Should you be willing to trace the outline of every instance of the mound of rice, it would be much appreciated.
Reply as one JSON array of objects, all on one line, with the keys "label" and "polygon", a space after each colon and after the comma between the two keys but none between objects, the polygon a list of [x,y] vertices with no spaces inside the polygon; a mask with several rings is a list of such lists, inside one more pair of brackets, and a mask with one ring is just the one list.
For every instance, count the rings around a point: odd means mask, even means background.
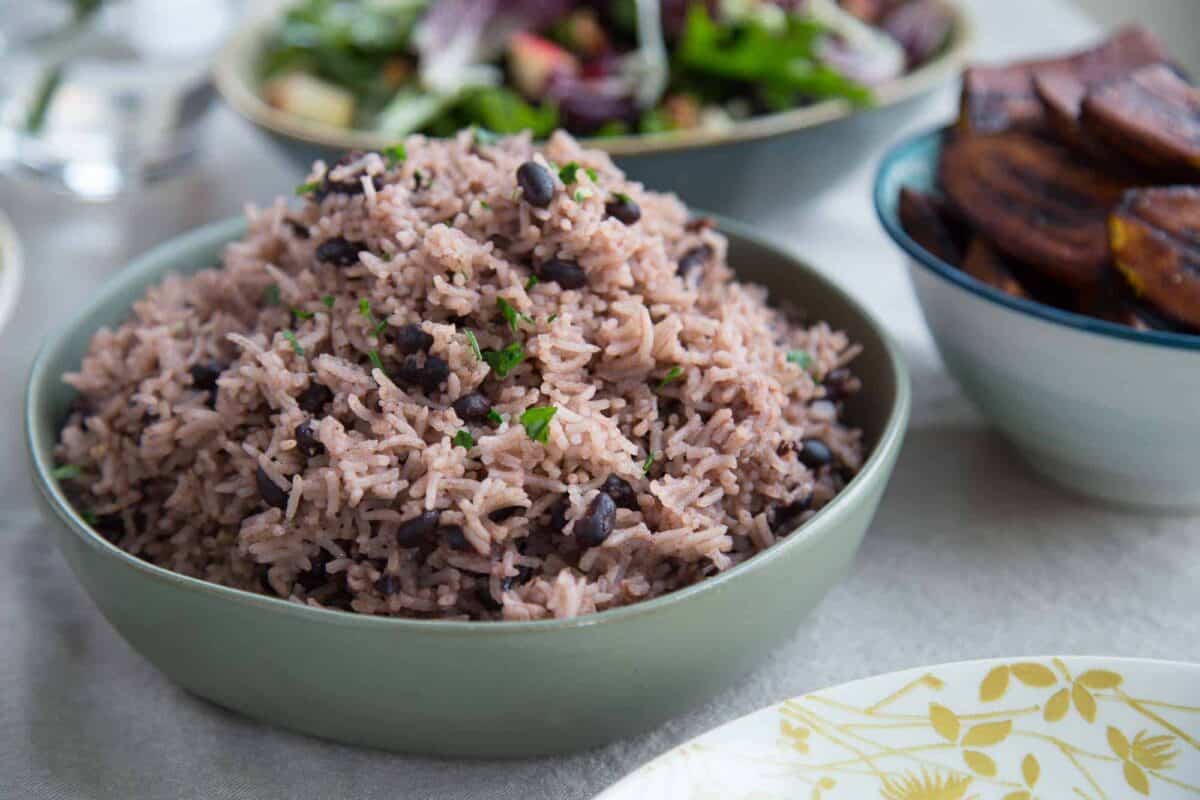
[{"label": "mound of rice", "polygon": [[[405,152],[352,154],[330,168],[316,164],[300,210],[279,199],[270,209],[248,211],[250,233],[225,251],[222,267],[168,279],[147,292],[121,327],[96,333],[80,371],[64,378],[80,392],[57,449],[75,501],[104,536],[133,554],[177,572],[306,604],[404,617],[523,620],[581,615],[662,595],[750,558],[827,504],[861,465],[860,434],[839,424],[840,401],[860,384],[845,366],[858,351],[845,335],[767,307],[764,290],[732,281],[724,239],[675,200],[627,181],[606,156],[557,133],[539,152],[522,136],[490,143],[467,131],[452,140],[408,139]],[[518,180],[518,169],[530,159],[544,168],[534,185]],[[538,188],[554,194],[541,208]]]}]

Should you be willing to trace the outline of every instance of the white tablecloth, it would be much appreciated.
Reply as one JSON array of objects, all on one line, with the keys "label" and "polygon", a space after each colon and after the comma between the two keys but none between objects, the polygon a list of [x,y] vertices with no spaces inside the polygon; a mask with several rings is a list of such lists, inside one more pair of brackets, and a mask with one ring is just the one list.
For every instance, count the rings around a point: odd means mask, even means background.
[{"label": "white tablecloth", "polygon": [[[1200,520],[1147,518],[1087,504],[1031,477],[1007,446],[984,427],[943,371],[921,322],[897,254],[878,227],[869,203],[869,180],[885,141],[820,206],[774,220],[773,230],[865,301],[900,339],[912,368],[915,392],[914,422],[891,486],[851,573],[767,666],[705,705],[645,736],[572,757],[511,762],[437,761],[335,746],[250,722],[181,692],[117,637],[76,584],[37,518],[26,473],[19,408],[24,375],[39,342],[87,301],[97,286],[136,253],[191,226],[237,213],[244,198],[264,202],[297,183],[296,171],[248,126],[223,111],[215,117],[207,163],[197,175],[113,206],[81,206],[28,184],[0,180],[0,205],[13,217],[25,240],[29,272],[18,315],[0,337],[0,399],[10,421],[0,428],[0,737],[0,798],[205,798],[587,798],[643,761],[701,731],[784,697],[868,675],[947,660],[1038,653],[1108,654],[1200,661]],[[1078,44],[1094,36],[1094,25],[1060,0],[973,0],[982,57],[997,58]],[[952,114],[953,92],[948,89],[927,100],[907,127],[927,128]]]}]

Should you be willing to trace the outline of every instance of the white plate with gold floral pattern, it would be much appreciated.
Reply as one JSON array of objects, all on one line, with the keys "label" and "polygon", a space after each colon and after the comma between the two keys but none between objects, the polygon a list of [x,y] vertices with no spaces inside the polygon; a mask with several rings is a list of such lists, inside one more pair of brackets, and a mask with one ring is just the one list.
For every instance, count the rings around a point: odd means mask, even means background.
[{"label": "white plate with gold floral pattern", "polygon": [[956,663],[869,678],[779,703],[706,733],[647,764],[602,794],[597,800],[1054,800],[1115,800],[1119,798],[1200,798],[1200,665],[1094,657],[1041,657]]}]

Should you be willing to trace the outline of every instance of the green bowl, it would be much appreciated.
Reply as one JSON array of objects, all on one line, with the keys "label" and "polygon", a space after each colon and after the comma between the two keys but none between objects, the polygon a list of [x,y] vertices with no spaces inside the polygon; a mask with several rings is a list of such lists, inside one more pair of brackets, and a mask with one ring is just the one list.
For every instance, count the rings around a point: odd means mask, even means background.
[{"label": "green bowl", "polygon": [[529,756],[581,749],[647,730],[711,698],[783,643],[847,568],[878,505],[900,448],[911,405],[908,375],[894,344],[865,310],[831,283],[790,256],[729,225],[730,258],[741,278],[767,284],[775,301],[790,301],[847,331],[865,350],[855,365],[868,390],[848,403],[847,418],[863,429],[870,455],[862,471],[834,501],[777,546],[714,578],[650,601],[564,621],[468,622],[394,619],[319,609],[208,583],[150,565],[109,544],[86,525],[52,477],[54,446],[74,393],[60,378],[78,367],[96,329],[123,321],[136,298],[170,272],[189,273],[216,263],[224,245],[244,234],[241,219],[217,223],[173,240],[142,256],[115,278],[92,306],[44,345],[32,369],[26,395],[26,430],[31,468],[50,529],[78,579],[113,626],[141,654],[185,689],[247,716],[319,737],[392,750],[456,756]]},{"label": "green bowl", "polygon": [[[959,3],[946,3],[956,18],[945,48],[926,64],[876,88],[876,106],[867,110],[836,99],[736,122],[722,130],[698,130],[587,139],[586,147],[607,151],[630,178],[661,191],[673,191],[691,205],[740,219],[759,221],[808,203],[859,166],[872,143],[888,139],[913,109],[912,100],[953,79],[968,61],[974,38],[970,17]],[[379,150],[395,143],[394,137],[359,129],[346,129],[311,121],[269,106],[258,93],[257,63],[275,16],[268,15],[241,27],[218,56],[214,76],[218,90],[233,109],[273,137],[305,173],[315,159],[334,160],[349,149]]]}]

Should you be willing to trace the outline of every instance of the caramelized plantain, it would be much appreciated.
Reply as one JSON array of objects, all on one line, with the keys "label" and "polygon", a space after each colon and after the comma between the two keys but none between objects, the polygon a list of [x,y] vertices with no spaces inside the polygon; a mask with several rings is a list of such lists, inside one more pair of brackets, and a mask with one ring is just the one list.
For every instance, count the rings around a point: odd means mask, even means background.
[{"label": "caramelized plantain", "polygon": [[958,136],[944,146],[939,167],[939,179],[951,203],[977,231],[994,243],[1001,251],[1055,283],[1077,290],[1100,279],[1109,256],[1106,229],[1107,215],[1118,202],[1126,185],[1101,173],[1060,146],[1027,133],[1009,132],[987,136]]},{"label": "caramelized plantain", "polygon": [[1099,138],[1138,162],[1167,173],[1174,179],[1195,178],[1200,172],[1200,91],[1183,80],[1174,69],[1165,64],[1155,64],[1137,70],[1124,77],[1090,89],[1082,102],[1081,122],[1083,130]]},{"label": "caramelized plantain", "polygon": [[1043,108],[1034,90],[1032,75],[1035,67],[1046,62],[1020,62],[1006,66],[985,67],[977,66],[968,67],[964,72],[960,102],[960,112],[957,125],[960,132],[982,134],[1013,130],[1039,131],[1045,127]]},{"label": "caramelized plantain", "polygon": [[1069,144],[1107,162],[1119,162],[1124,160],[1106,145],[1082,130],[1079,121],[1083,101],[1088,89],[1124,76],[1141,67],[1166,61],[1167,53],[1161,42],[1146,30],[1136,26],[1130,26],[1119,31],[1101,45],[1056,63],[1039,66],[1032,70],[1034,88],[1045,109],[1047,122],[1059,137]]},{"label": "caramelized plantain", "polygon": [[938,258],[951,264],[958,264],[963,256],[963,245],[967,236],[960,221],[954,218],[941,198],[906,187],[902,187],[899,198],[898,214],[902,227],[915,242]]},{"label": "caramelized plantain", "polygon": [[1014,273],[1011,265],[1004,256],[982,237],[975,237],[968,246],[966,254],[961,264],[961,270],[983,283],[993,287],[1013,297],[1028,298],[1029,294],[1022,285]]},{"label": "caramelized plantain", "polygon": [[1109,236],[1114,264],[1136,296],[1167,317],[1193,328],[1200,328],[1200,187],[1163,187],[1129,191],[1109,219]]},{"label": "caramelized plantain", "polygon": [[1109,269],[1102,280],[1094,286],[1084,290],[1075,295],[1068,307],[1073,311],[1107,321],[1128,326],[1140,330],[1148,330],[1160,327],[1138,304],[1122,278],[1113,269]]}]

